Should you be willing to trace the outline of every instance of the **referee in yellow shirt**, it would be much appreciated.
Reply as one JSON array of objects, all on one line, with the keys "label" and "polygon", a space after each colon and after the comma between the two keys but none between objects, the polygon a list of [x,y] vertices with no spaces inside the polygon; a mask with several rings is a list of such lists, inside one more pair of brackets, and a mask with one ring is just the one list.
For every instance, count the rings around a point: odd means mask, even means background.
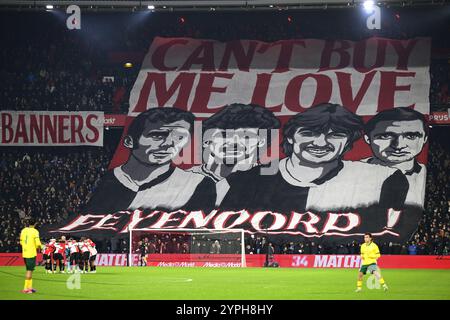
[{"label": "referee in yellow shirt", "polygon": [[379,268],[377,265],[377,260],[381,255],[378,246],[373,242],[372,233],[365,233],[364,238],[364,242],[361,246],[361,256],[362,264],[359,270],[356,292],[362,292],[362,280],[364,275],[368,272],[375,275],[376,279],[380,282],[385,292],[388,288],[382,276]]},{"label": "referee in yellow shirt", "polygon": [[27,220],[27,227],[21,230],[20,239],[20,243],[22,247],[22,256],[23,256],[26,268],[26,274],[24,288],[23,293],[31,294],[36,292],[36,290],[32,288],[32,272],[34,271],[36,264],[37,249],[41,249],[42,245],[39,238],[39,232],[35,228],[36,222],[32,219]]}]

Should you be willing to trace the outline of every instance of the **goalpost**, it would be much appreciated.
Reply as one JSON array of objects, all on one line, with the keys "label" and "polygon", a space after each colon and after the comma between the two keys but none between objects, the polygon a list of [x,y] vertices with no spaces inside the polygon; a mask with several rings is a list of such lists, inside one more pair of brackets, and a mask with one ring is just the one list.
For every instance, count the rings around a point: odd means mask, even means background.
[{"label": "goalpost", "polygon": [[165,229],[129,230],[129,266],[135,266],[136,255],[139,255],[139,241],[148,241],[148,248],[147,255],[150,261],[155,254],[160,258],[164,260],[165,253],[172,254],[187,263],[209,266],[217,266],[217,264],[230,264],[237,267],[246,267],[245,248],[245,233],[244,229],[207,229],[199,228],[195,229],[183,228],[176,229]]}]

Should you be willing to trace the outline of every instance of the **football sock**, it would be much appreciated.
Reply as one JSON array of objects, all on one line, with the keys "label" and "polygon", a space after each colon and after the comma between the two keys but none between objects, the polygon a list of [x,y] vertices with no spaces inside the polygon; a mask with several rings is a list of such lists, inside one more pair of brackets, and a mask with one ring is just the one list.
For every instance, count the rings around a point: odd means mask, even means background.
[{"label": "football sock", "polygon": [[25,280],[24,286],[24,290],[27,290],[32,288],[32,281],[31,279],[29,280]]},{"label": "football sock", "polygon": [[362,281],[357,281],[357,288],[362,288]]}]

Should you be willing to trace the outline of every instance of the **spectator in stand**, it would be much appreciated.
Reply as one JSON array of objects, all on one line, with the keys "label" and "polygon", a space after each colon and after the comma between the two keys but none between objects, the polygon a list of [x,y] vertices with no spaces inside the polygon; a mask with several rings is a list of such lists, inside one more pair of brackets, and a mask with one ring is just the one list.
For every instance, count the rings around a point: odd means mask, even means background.
[{"label": "spectator in stand", "polygon": [[295,253],[300,254],[306,254],[305,251],[305,245],[303,243],[299,243],[297,247],[297,249]]},{"label": "spectator in stand", "polygon": [[172,237],[170,241],[166,244],[166,253],[173,253],[171,254],[179,253],[179,243],[178,243],[176,238],[174,237]]},{"label": "spectator in stand", "polygon": [[295,253],[295,249],[294,242],[290,242],[288,246],[287,253],[289,254],[293,254]]},{"label": "spectator in stand", "polygon": [[345,254],[349,254],[349,250],[348,249],[345,245],[341,244],[341,246],[340,244],[337,250],[337,254],[343,255]]},{"label": "spectator in stand", "polygon": [[416,255],[417,253],[417,247],[415,243],[413,242],[412,241],[408,247],[408,251],[409,255]]},{"label": "spectator in stand", "polygon": [[184,254],[188,254],[190,251],[190,247],[188,243],[187,242],[183,242],[181,245],[181,251],[180,253]]},{"label": "spectator in stand", "polygon": [[247,244],[245,248],[245,254],[254,254],[254,251],[251,245]]},{"label": "spectator in stand", "polygon": [[212,245],[211,248],[210,253],[213,254],[217,254],[221,253],[221,246],[218,240],[215,240]]},{"label": "spectator in stand", "polygon": [[314,242],[311,242],[311,254],[319,254],[319,252],[318,248]]},{"label": "spectator in stand", "polygon": [[359,244],[355,241],[353,241],[350,245],[350,254],[359,254],[359,248],[360,250]]},{"label": "spectator in stand", "polygon": [[317,247],[318,253],[316,254],[322,254],[326,253],[323,251],[325,251],[323,245],[321,244],[320,243]]}]

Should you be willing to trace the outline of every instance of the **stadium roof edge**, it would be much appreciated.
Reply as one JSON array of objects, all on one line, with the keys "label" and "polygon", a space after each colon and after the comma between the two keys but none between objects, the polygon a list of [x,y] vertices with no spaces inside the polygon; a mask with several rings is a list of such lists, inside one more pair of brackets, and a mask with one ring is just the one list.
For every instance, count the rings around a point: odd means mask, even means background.
[{"label": "stadium roof edge", "polygon": [[[36,9],[43,8],[47,5],[52,5],[56,8],[63,8],[74,4],[86,9],[105,10],[126,10],[147,9],[148,5],[153,5],[157,11],[186,10],[209,10],[212,8],[220,10],[275,10],[286,9],[335,8],[347,8],[361,5],[365,0],[329,0],[325,1],[319,0],[218,0],[172,0],[150,1],[118,0],[105,0],[95,1],[83,0],[79,1],[61,0],[0,0],[0,9]],[[381,5],[408,7],[450,4],[450,0],[377,0],[375,2]]]}]

